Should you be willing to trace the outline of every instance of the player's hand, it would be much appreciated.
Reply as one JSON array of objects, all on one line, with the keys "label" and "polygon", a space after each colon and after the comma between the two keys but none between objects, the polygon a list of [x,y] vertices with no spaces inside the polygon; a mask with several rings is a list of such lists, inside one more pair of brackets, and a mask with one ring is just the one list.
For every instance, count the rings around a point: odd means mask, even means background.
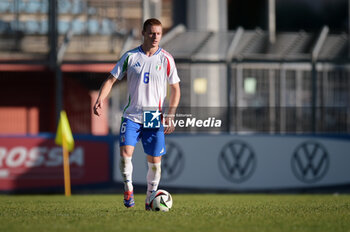
[{"label": "player's hand", "polygon": [[94,114],[98,116],[102,115],[101,114],[103,103],[100,99],[98,99],[95,104],[93,108]]},{"label": "player's hand", "polygon": [[165,127],[164,128],[164,134],[170,134],[175,130],[174,121],[174,117],[170,116],[171,117],[166,117],[165,119],[165,123],[163,123],[167,126]]}]

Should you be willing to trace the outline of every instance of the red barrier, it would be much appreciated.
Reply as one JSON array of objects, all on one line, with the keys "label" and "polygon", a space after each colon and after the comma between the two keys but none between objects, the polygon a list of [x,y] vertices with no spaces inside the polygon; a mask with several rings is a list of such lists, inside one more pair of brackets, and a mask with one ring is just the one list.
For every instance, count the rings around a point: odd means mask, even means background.
[{"label": "red barrier", "polygon": [[[63,176],[62,153],[62,148],[55,145],[53,138],[31,137],[14,137],[12,138],[0,138],[0,191],[9,191],[19,189],[46,187],[58,187],[63,186],[64,182]],[[77,185],[84,185],[101,183],[105,183],[111,181],[110,155],[111,153],[109,143],[102,141],[91,141],[75,140],[75,148],[70,154],[70,164],[71,180],[72,186]]]}]

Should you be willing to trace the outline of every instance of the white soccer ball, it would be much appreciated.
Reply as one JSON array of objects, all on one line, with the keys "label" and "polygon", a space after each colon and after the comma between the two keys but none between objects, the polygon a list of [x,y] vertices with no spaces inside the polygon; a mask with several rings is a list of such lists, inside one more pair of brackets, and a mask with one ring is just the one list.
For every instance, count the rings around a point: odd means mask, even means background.
[{"label": "white soccer ball", "polygon": [[164,190],[156,190],[150,197],[150,206],[153,211],[161,211],[166,212],[170,210],[172,206],[173,202],[172,198],[169,192],[168,192]]}]

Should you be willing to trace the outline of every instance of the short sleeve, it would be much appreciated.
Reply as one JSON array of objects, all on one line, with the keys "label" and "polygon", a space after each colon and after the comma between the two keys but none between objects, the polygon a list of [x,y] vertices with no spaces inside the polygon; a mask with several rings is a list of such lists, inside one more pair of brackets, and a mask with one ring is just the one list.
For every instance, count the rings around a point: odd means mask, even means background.
[{"label": "short sleeve", "polygon": [[174,84],[180,82],[180,78],[179,78],[177,70],[174,59],[173,58],[169,53],[166,53],[167,66],[167,70],[168,82],[170,84]]},{"label": "short sleeve", "polygon": [[129,53],[125,53],[122,57],[116,64],[110,73],[112,75],[119,80],[122,80],[125,75],[125,74],[127,70],[129,57],[130,55]]}]

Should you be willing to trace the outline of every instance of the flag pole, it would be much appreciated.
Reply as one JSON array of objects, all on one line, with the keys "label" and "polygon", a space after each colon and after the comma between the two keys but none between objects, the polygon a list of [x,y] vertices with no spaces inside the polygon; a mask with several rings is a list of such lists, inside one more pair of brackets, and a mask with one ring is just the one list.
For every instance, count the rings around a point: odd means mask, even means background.
[{"label": "flag pole", "polygon": [[64,134],[62,134],[62,141],[63,155],[63,159],[64,177],[65,195],[66,196],[71,196],[71,190],[70,175],[70,171],[69,156],[69,152],[67,147],[68,147],[66,143],[66,139]]},{"label": "flag pole", "polygon": [[72,134],[67,116],[64,110],[62,110],[60,114],[60,117],[57,130],[55,141],[56,144],[62,146],[63,158],[63,165],[65,193],[66,196],[71,196],[70,170],[69,153],[70,152],[74,150],[74,139]]}]

